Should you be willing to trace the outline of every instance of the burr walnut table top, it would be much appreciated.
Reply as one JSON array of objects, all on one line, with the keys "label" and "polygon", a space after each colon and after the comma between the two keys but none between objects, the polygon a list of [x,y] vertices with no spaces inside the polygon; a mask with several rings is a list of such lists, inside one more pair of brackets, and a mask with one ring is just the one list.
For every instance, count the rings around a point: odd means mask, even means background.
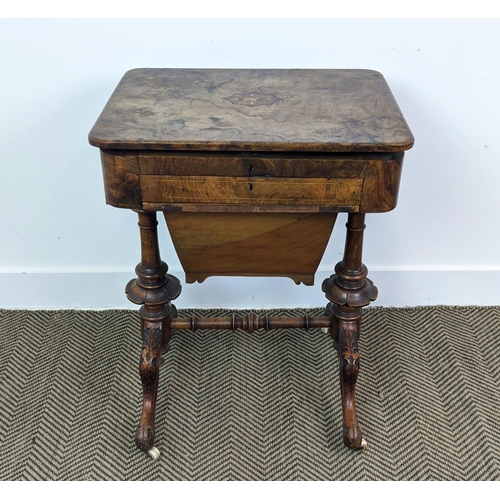
[{"label": "burr walnut table top", "polygon": [[413,137],[383,76],[376,71],[351,69],[330,70],[264,69],[151,69],[131,69],[123,77],[89,135],[90,144],[105,150],[111,149],[243,152],[247,151],[321,153],[356,153],[401,152],[413,146]]}]

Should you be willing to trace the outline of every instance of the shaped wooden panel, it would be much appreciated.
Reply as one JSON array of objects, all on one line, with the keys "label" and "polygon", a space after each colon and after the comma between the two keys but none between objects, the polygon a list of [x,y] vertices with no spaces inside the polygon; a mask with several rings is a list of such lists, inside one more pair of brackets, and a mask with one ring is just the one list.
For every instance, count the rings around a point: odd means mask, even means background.
[{"label": "shaped wooden panel", "polygon": [[324,253],[336,219],[337,213],[296,214],[276,213],[165,213],[165,217],[173,243],[186,274],[186,281],[190,283],[196,281],[203,282],[208,276],[283,276],[292,278],[296,283],[314,284],[314,275]]}]

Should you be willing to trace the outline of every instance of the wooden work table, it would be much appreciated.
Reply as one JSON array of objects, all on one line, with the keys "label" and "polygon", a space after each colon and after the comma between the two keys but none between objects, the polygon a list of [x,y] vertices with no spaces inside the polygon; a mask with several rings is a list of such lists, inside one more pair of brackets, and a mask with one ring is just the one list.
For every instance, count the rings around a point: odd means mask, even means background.
[{"label": "wooden work table", "polygon": [[[339,356],[345,444],[354,450],[365,447],[356,415],[353,395],[359,368],[358,341],[362,309],[378,295],[361,260],[365,214],[391,211],[396,205],[404,153],[414,145],[412,135],[381,73],[367,70],[205,69],[137,69],[126,72],[90,133],[89,142],[100,149],[106,197],[108,204],[138,212],[142,254],[136,278],[126,286],[127,297],[141,307],[143,345],[139,367],[143,386],[143,407],[136,438],[137,446],[156,458],[159,452],[154,446],[154,418],[161,357],[166,351],[174,328],[242,328],[248,331],[286,327],[307,328],[328,328]],[[181,292],[180,280],[167,273],[169,267],[160,259],[156,213],[162,211],[189,284],[213,276],[282,276],[310,286],[327,244],[338,212],[348,212],[345,253],[332,276],[321,285],[329,301],[324,317],[279,318],[264,316],[178,319],[172,302]]]}]

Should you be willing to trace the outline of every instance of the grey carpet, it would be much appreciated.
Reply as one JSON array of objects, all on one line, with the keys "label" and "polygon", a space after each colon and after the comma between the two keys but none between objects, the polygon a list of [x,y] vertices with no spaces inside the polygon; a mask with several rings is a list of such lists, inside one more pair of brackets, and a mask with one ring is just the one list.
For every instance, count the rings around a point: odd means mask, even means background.
[{"label": "grey carpet", "polygon": [[[500,307],[431,307],[427,308],[367,308],[360,342],[361,370],[357,386],[358,415],[369,446],[364,452],[350,452],[341,443],[341,412],[336,355],[329,337],[320,331],[282,330],[252,333],[221,331],[176,332],[161,374],[157,420],[157,445],[162,454],[155,463],[135,448],[133,441],[140,409],[141,391],[138,372],[140,342],[138,313],[130,311],[0,311],[0,480],[469,480],[498,480],[500,476]],[[282,315],[304,314],[303,310],[272,311]],[[203,315],[218,315],[222,311],[210,311]],[[322,315],[321,308],[307,313]],[[182,317],[192,311],[180,311]]]}]

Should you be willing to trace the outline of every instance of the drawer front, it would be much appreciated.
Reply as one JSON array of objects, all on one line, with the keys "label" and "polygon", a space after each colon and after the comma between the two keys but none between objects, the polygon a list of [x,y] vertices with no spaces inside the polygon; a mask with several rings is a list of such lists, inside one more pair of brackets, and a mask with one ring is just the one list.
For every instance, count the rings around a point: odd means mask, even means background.
[{"label": "drawer front", "polygon": [[[360,177],[367,161],[374,163],[373,155],[359,155],[355,157],[346,155],[338,155],[328,158],[320,156],[305,158],[281,155],[251,156],[239,156],[219,154],[204,155],[171,153],[167,154],[150,153],[139,155],[138,164],[141,174],[150,175],[222,176],[227,177],[269,176],[274,177],[305,178],[321,178],[325,177],[340,178],[353,178]],[[387,154],[384,158],[392,158]]]},{"label": "drawer front", "polygon": [[189,203],[198,204],[270,205],[319,206],[360,207],[361,199],[363,180],[358,178],[352,179],[302,178],[282,178],[191,176],[141,175],[141,189],[143,202],[150,203],[181,204]]},{"label": "drawer front", "polygon": [[108,203],[117,207],[138,209],[170,211],[274,211],[311,212],[338,211],[374,213],[389,211],[396,207],[403,161],[403,154],[320,155],[304,157],[290,155],[240,156],[223,154],[179,153],[136,151],[101,151],[106,198]]}]

